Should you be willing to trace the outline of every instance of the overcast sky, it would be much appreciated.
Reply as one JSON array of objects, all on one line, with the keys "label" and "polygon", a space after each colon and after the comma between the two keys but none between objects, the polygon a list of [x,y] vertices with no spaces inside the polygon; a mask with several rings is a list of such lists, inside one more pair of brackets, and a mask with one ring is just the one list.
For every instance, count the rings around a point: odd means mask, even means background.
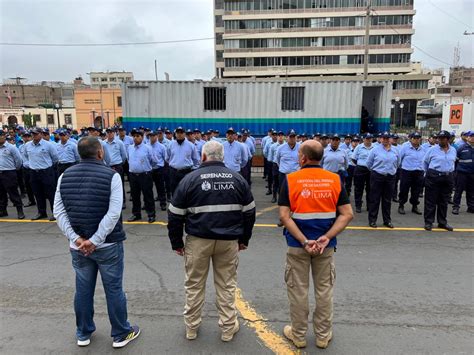
[{"label": "overcast sky", "polygon": [[[213,0],[11,0],[0,0],[0,42],[41,43],[108,43],[176,40],[209,37],[213,37]],[[19,76],[27,78],[29,82],[48,80],[70,81],[79,74],[88,81],[87,73],[91,71],[132,71],[136,79],[154,79],[154,59],[158,61],[159,80],[164,78],[164,72],[168,72],[172,79],[212,78],[214,74],[213,40],[171,44],[107,47],[38,47],[0,46],[0,79]],[[452,63],[454,48],[459,41],[461,48],[461,65],[473,66],[473,52],[474,36],[464,36],[463,31],[473,32],[474,0],[415,0],[416,13],[414,24],[416,32],[413,38],[413,43],[434,57],[448,63]],[[449,66],[432,58],[416,48],[412,60],[421,60],[426,67],[435,68]]]}]

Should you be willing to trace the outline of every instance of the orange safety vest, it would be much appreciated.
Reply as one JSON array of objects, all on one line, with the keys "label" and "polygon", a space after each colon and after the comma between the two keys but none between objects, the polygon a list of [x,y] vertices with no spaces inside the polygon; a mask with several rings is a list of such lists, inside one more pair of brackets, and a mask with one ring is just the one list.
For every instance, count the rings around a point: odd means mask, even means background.
[{"label": "orange safety vest", "polygon": [[[307,166],[296,172],[287,175],[287,179],[290,207],[292,214],[292,218],[307,239],[311,240],[315,240],[326,233],[331,227],[336,219],[337,205],[341,189],[341,183],[339,175],[325,170],[318,166]],[[286,237],[288,246],[295,247],[302,247],[299,241],[295,238],[285,229],[284,234]],[[336,238],[332,238],[328,247],[335,247],[337,243]]]}]

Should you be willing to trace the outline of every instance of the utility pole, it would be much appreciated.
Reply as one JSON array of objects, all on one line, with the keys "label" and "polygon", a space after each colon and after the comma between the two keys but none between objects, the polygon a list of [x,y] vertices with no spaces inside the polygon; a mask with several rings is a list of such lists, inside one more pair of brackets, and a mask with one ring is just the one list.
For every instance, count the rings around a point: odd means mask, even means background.
[{"label": "utility pole", "polygon": [[155,77],[156,81],[158,81],[157,66],[157,60],[155,59],[154,63],[155,73]]},{"label": "utility pole", "polygon": [[371,4],[371,0],[367,0],[367,4],[365,20],[365,29],[364,48],[365,46],[364,55],[364,80],[368,80],[368,73],[369,51],[369,38],[370,22]]},{"label": "utility pole", "polygon": [[100,107],[101,125],[101,129],[104,129],[105,123],[103,109],[102,91],[102,85],[101,83],[99,88],[100,94]]}]

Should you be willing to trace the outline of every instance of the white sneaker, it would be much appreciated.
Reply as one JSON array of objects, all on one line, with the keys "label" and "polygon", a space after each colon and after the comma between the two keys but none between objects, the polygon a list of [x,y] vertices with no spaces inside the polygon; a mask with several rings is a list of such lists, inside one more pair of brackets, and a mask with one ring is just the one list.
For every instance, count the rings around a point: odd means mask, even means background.
[{"label": "white sneaker", "polygon": [[89,345],[91,341],[90,342],[90,338],[85,340],[79,340],[78,338],[77,343],[77,345],[80,347],[84,347]]}]

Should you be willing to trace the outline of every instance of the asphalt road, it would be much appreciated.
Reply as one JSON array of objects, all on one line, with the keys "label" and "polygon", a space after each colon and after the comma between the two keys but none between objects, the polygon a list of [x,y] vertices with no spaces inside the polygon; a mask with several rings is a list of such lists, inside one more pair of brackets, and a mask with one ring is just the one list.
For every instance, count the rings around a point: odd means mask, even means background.
[{"label": "asphalt road", "polygon": [[[125,243],[125,283],[130,321],[142,327],[141,337],[121,351],[112,349],[104,296],[100,282],[97,288],[95,314],[97,329],[88,348],[80,349],[75,344],[75,321],[73,312],[74,278],[67,242],[54,223],[36,223],[0,222],[0,353],[5,354],[83,353],[218,354],[238,354],[273,353],[269,333],[281,335],[282,328],[289,320],[288,304],[283,276],[286,245],[280,228],[276,227],[277,211],[264,194],[263,179],[254,176],[254,191],[259,215],[249,249],[240,255],[238,283],[244,299],[260,318],[247,321],[241,317],[241,330],[231,343],[221,343],[211,275],[208,284],[203,323],[196,341],[185,340],[182,316],[184,299],[183,280],[183,260],[171,252],[166,227],[162,225],[132,224],[125,225],[128,237]],[[456,228],[464,228],[462,232],[428,232],[420,230],[349,229],[340,236],[336,259],[337,278],[335,291],[334,338],[325,354],[459,354],[473,352],[473,245],[474,229],[473,216],[466,213],[464,205],[459,216],[448,215],[448,221]],[[394,207],[392,213],[395,227],[423,227],[422,217],[410,214],[399,216]],[[367,212],[356,216],[350,227],[367,226]],[[309,327],[307,353],[322,353],[314,345],[314,336]],[[279,338],[285,345],[278,348],[282,352],[291,352],[291,346]],[[27,219],[36,213],[34,206],[26,209]],[[157,221],[166,221],[165,211],[157,213]],[[10,218],[16,218],[14,208],[9,208]],[[125,219],[130,215],[128,209],[124,214]]]}]

